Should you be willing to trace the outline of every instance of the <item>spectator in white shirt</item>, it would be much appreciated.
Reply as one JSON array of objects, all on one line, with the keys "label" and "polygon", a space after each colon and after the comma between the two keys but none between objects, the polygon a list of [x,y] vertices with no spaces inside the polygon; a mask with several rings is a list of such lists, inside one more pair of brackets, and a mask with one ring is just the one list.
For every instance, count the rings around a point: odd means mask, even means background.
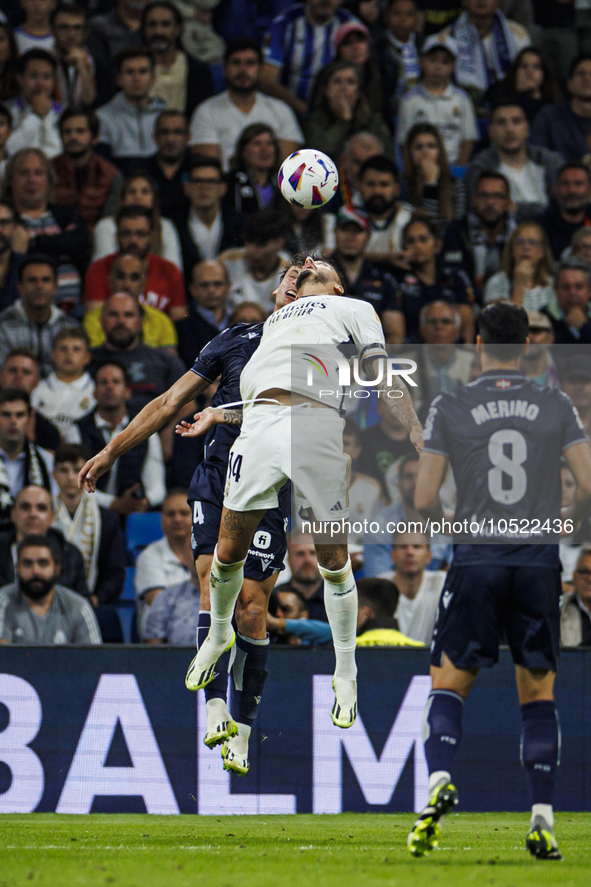
[{"label": "spectator in white shirt", "polygon": [[137,558],[134,581],[137,601],[140,628],[139,633],[143,637],[143,628],[148,610],[156,597],[164,588],[190,579],[193,557],[191,545],[192,517],[191,509],[187,501],[187,490],[174,489],[167,494],[162,507],[161,520],[164,537],[148,545]]},{"label": "spectator in white shirt", "polygon": [[54,424],[59,430],[63,439],[69,442],[75,442],[79,435],[73,424],[95,406],[94,391],[94,383],[87,369],[91,359],[88,336],[82,327],[66,327],[57,333],[53,344],[52,359],[55,369],[46,379],[41,382],[32,393],[31,400],[33,407]]},{"label": "spectator in white shirt", "polygon": [[58,0],[20,0],[20,5],[25,13],[25,21],[14,30],[20,55],[33,48],[51,51],[54,45],[54,39],[51,29],[50,22],[51,14]]},{"label": "spectator in white shirt", "polygon": [[227,46],[224,62],[224,73],[228,89],[198,106],[190,122],[191,148],[196,153],[221,159],[225,171],[229,170],[229,163],[234,153],[239,136],[246,127],[253,123],[266,123],[272,127],[278,138],[280,162],[303,143],[302,133],[294,113],[286,103],[257,91],[257,83],[262,63],[262,52],[257,43],[247,38],[239,38]]},{"label": "spectator in white shirt", "polygon": [[444,585],[446,576],[446,571],[429,571],[425,569],[431,559],[431,552],[427,537],[423,534],[415,533],[399,533],[394,536],[391,555],[394,571],[383,573],[380,578],[385,578],[394,582],[400,593],[398,605],[394,615],[398,622],[402,633],[427,645],[430,644],[437,616],[440,595]]},{"label": "spectator in white shirt", "polygon": [[12,115],[12,123],[13,129],[7,143],[7,150],[12,155],[23,148],[39,148],[51,159],[62,152],[62,147],[58,123],[62,107],[52,99],[56,86],[56,59],[44,49],[31,49],[19,58],[17,68],[17,75],[20,91],[18,96],[5,102]]}]

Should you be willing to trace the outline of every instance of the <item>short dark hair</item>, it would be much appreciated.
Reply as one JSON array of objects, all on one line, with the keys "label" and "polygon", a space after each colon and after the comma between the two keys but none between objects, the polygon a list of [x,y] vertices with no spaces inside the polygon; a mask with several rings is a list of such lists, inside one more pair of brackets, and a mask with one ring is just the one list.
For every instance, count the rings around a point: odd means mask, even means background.
[{"label": "short dark hair", "polygon": [[68,463],[75,465],[80,460],[88,461],[91,457],[91,452],[84,444],[61,443],[56,450],[54,462],[55,466],[59,464]]},{"label": "short dark hair", "polygon": [[74,0],[60,0],[50,15],[50,25],[53,28],[56,17],[60,14],[67,14],[78,17],[83,17],[87,21],[87,13],[85,8],[79,3]]},{"label": "short dark hair", "polygon": [[1,368],[3,368],[8,360],[15,357],[24,357],[34,361],[38,366],[38,360],[35,352],[31,349],[24,346],[18,346],[13,348],[7,353]]},{"label": "short dark hair", "polygon": [[31,409],[29,396],[26,391],[14,388],[8,388],[0,390],[0,407],[8,403],[14,403],[20,401],[24,402],[29,413]]},{"label": "short dark hair", "polygon": [[6,105],[0,102],[0,117],[7,119],[9,125],[12,129],[13,121],[13,116],[10,110],[6,106]]},{"label": "short dark hair", "polygon": [[93,109],[73,106],[65,109],[60,116],[58,124],[60,134],[65,123],[72,118],[81,116],[85,118],[93,139],[97,137],[99,133],[100,124],[99,119],[96,113]]},{"label": "short dark hair", "polygon": [[577,68],[581,63],[586,62],[591,62],[591,53],[581,53],[571,62],[568,73],[567,80],[570,80],[573,76]]},{"label": "short dark hair", "polygon": [[40,48],[32,48],[19,57],[17,61],[17,73],[24,74],[29,63],[29,62],[39,60],[44,61],[51,65],[54,75],[57,68],[56,58],[47,51]]},{"label": "short dark hair", "polygon": [[54,259],[46,254],[40,253],[33,253],[26,256],[21,262],[18,272],[18,278],[20,282],[22,282],[26,268],[32,265],[48,265],[52,270],[54,278],[57,282],[58,272],[58,267]]},{"label": "short dark hair", "polygon": [[352,418],[347,418],[344,425],[343,432],[343,436],[349,436],[354,437],[359,442],[360,433],[360,429],[356,422]]},{"label": "short dark hair", "polygon": [[518,107],[527,119],[526,115],[520,100],[517,96],[506,96],[495,103],[490,113],[490,122],[492,122],[496,113],[504,108],[511,108]]},{"label": "short dark hair", "polygon": [[176,5],[168,0],[151,0],[146,5],[143,10],[141,18],[141,32],[144,31],[147,15],[152,9],[161,7],[166,9],[172,13],[175,19],[175,25],[182,27],[184,23],[184,20]]},{"label": "short dark hair", "polygon": [[483,346],[483,350],[488,356],[500,360],[516,360],[522,352],[529,332],[529,323],[526,309],[509,301],[497,301],[483,309],[479,317],[479,332]]},{"label": "short dark hair", "polygon": [[574,271],[579,271],[585,274],[589,285],[591,285],[591,269],[588,263],[584,260],[576,256],[568,256],[560,261],[555,268],[555,282],[562,272],[571,270]]},{"label": "short dark hair", "polygon": [[72,325],[72,326],[61,328],[53,339],[52,350],[58,344],[65,340],[74,339],[84,342],[88,349],[90,349],[90,339],[85,329],[79,325]]},{"label": "short dark hair", "polygon": [[120,207],[116,215],[116,221],[117,227],[123,219],[129,219],[144,218],[148,220],[151,231],[154,227],[154,217],[153,210],[139,204],[133,204]]},{"label": "short dark hair", "polygon": [[194,169],[209,168],[214,168],[218,170],[222,179],[223,179],[223,170],[221,162],[218,157],[210,157],[198,154],[192,157],[190,163],[189,178]]},{"label": "short dark hair", "polygon": [[34,547],[41,547],[46,548],[50,551],[55,564],[61,566],[63,550],[58,539],[55,535],[29,534],[22,539],[17,545],[17,563],[20,559],[21,553],[25,548]]},{"label": "short dark hair", "polygon": [[[158,117],[156,118],[155,127],[154,131],[156,132],[162,120],[166,118],[173,117],[180,117],[184,119],[185,126],[188,130],[188,123],[187,118],[183,111],[179,110],[171,109],[166,109],[159,113]],[[163,5],[158,3],[153,5]]]},{"label": "short dark hair", "polygon": [[284,214],[278,210],[267,208],[251,214],[246,218],[243,228],[243,239],[244,243],[254,243],[262,245],[276,238],[286,238],[287,234]]},{"label": "short dark hair", "polygon": [[119,73],[123,64],[125,61],[140,58],[146,58],[149,60],[151,68],[154,69],[155,65],[154,55],[148,47],[140,46],[133,47],[129,46],[118,52],[115,58],[115,64],[117,73]]},{"label": "short dark hair", "polygon": [[100,370],[104,368],[104,367],[113,366],[117,368],[122,372],[126,386],[130,388],[131,382],[131,377],[128,369],[123,362],[114,358],[102,361],[92,372],[92,377],[96,385],[96,378]]},{"label": "short dark hair", "polygon": [[412,462],[419,462],[419,455],[416,451],[414,452],[410,452],[403,456],[400,460],[398,466],[398,477],[400,477],[403,471],[408,464]]},{"label": "short dark hair", "polygon": [[394,583],[386,579],[374,578],[367,578],[358,579],[357,586],[359,596],[367,600],[377,612],[375,616],[384,616],[392,618],[398,604],[399,592],[397,587]]},{"label": "short dark hair", "polygon": [[261,47],[254,39],[247,37],[238,37],[227,44],[224,54],[224,63],[225,65],[232,55],[242,51],[251,50],[255,52],[259,60],[259,64],[263,64],[263,55]]},{"label": "short dark hair", "polygon": [[506,176],[497,170],[483,170],[478,176],[475,183],[474,190],[475,191],[483,180],[493,179],[494,180],[502,181],[505,186],[507,193],[510,194],[510,185]]},{"label": "short dark hair", "polygon": [[557,179],[561,177],[563,173],[571,169],[576,170],[583,171],[586,175],[591,184],[591,171],[587,165],[580,161],[571,160],[563,164],[557,174]]},{"label": "short dark hair", "polygon": [[365,172],[370,170],[385,173],[390,173],[396,182],[399,182],[399,175],[398,170],[394,162],[384,155],[377,155],[367,159],[362,165],[359,172],[359,179],[363,178]]},{"label": "short dark hair", "polygon": [[417,210],[412,213],[410,218],[403,229],[402,236],[402,242],[404,246],[409,229],[416,224],[422,224],[428,231],[431,236],[436,240],[442,240],[441,230],[434,218],[422,210]]}]

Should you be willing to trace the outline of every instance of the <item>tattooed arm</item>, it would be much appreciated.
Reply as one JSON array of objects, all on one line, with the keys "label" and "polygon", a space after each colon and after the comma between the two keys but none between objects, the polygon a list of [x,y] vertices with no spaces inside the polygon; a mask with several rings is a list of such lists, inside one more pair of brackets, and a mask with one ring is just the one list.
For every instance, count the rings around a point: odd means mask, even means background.
[{"label": "tattooed arm", "polygon": [[[420,453],[423,448],[423,442],[422,427],[415,410],[411,396],[407,386],[401,377],[397,375],[392,378],[390,386],[386,380],[386,376],[384,372],[384,379],[376,388],[378,396],[387,404],[391,414],[399,421],[408,432],[411,443],[415,446],[416,450]],[[379,370],[378,361],[384,358],[378,358],[371,361],[371,372],[377,379]]]},{"label": "tattooed arm", "polygon": [[227,409],[223,407],[212,408],[208,407],[201,412],[194,415],[194,422],[190,423],[183,421],[176,426],[175,432],[184,437],[196,437],[206,433],[214,424],[226,424],[240,427],[243,419],[243,412],[241,408],[237,408]]}]

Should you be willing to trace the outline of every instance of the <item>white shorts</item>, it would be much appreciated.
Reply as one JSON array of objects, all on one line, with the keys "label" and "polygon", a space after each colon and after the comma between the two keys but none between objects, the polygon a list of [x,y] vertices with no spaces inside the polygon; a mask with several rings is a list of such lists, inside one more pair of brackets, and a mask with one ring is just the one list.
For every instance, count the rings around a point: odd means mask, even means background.
[{"label": "white shorts", "polygon": [[333,521],[349,518],[348,490],[350,473],[350,458],[344,454],[342,437],[344,422],[335,409],[315,408],[305,403],[294,407],[270,404],[258,404],[246,411],[240,435],[231,447],[225,489],[224,506],[231,510],[241,512],[273,508],[278,506],[278,492],[288,479],[293,482],[298,509],[311,508],[317,521]]}]

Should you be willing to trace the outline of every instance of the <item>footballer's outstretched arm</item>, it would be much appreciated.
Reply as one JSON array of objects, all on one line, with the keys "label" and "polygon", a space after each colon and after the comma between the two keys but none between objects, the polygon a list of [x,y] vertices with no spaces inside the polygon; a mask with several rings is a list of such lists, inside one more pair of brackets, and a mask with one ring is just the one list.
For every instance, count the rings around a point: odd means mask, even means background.
[{"label": "footballer's outstretched arm", "polygon": [[221,407],[207,407],[202,411],[194,414],[194,421],[191,423],[183,421],[176,426],[175,432],[184,437],[197,437],[206,433],[214,424],[226,424],[241,427],[243,420],[243,412],[242,408],[229,408]]},{"label": "footballer's outstretched arm", "polygon": [[205,391],[212,383],[189,370],[164,393],[147,404],[125,429],[121,432],[102,450],[85,464],[79,474],[78,483],[89,492],[95,492],[97,479],[109,470],[117,458],[158,431],[175,417],[179,410]]},{"label": "footballer's outstretched arm", "polygon": [[[378,396],[383,397],[388,406],[391,413],[403,426],[409,433],[409,437],[411,442],[420,454],[423,448],[423,430],[415,410],[411,395],[406,384],[400,376],[392,376],[391,384],[387,385],[385,381],[377,386]],[[364,370],[368,367],[370,372],[377,378],[383,357],[375,357],[364,361],[363,366]],[[391,392],[399,392],[395,397],[389,396]]]}]

